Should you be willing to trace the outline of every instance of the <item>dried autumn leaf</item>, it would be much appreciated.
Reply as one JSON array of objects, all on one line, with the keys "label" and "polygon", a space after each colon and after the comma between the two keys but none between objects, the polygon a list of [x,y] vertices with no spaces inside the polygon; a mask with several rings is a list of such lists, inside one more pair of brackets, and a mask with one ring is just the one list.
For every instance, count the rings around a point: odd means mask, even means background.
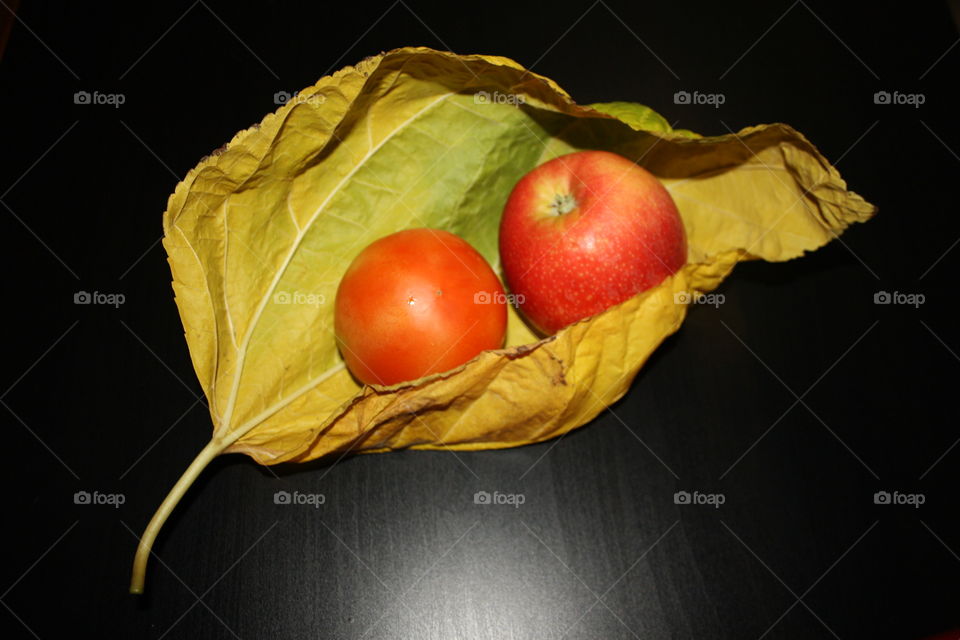
[{"label": "dried autumn leaf", "polygon": [[[193,364],[209,403],[214,428],[212,440],[182,476],[149,524],[136,555],[131,591],[141,592],[149,550],[164,520],[203,468],[220,453],[243,452],[262,464],[310,460],[327,454],[409,448],[487,449],[516,446],[552,438],[589,421],[624,392],[653,350],[682,324],[690,296],[713,290],[741,259],[784,261],[817,249],[854,222],[868,220],[875,208],[848,190],[837,172],[800,133],[783,124],[752,127],[731,135],[707,138],[671,129],[662,116],[630,102],[578,107],[556,84],[502,57],[459,55],[409,47],[371,58],[323,79],[254,127],[236,135],[221,153],[204,159],[176,188],[164,216],[165,244],[173,275],[173,285]],[[340,277],[355,255],[374,239],[408,227],[444,228],[465,238],[498,269],[497,234],[501,209],[516,180],[547,159],[579,149],[605,149],[631,158],[658,176],[671,192],[683,217],[689,244],[688,265],[658,287],[540,341],[511,308],[506,349],[484,353],[456,370],[392,387],[362,387],[348,374],[334,341],[332,304]]]}]

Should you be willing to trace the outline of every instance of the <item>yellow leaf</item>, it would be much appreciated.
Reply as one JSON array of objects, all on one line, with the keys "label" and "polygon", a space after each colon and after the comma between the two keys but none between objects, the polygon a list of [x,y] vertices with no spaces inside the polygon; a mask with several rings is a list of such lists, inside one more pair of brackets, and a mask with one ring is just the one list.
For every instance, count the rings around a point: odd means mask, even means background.
[{"label": "yellow leaf", "polygon": [[[368,59],[321,80],[252,128],[238,133],[222,152],[204,159],[176,188],[164,216],[165,245],[173,275],[173,285],[193,364],[208,399],[214,428],[212,441],[181,478],[148,527],[138,550],[131,590],[140,592],[150,544],[176,503],[209,460],[221,453],[243,452],[262,464],[310,460],[324,455],[415,448],[481,449],[509,447],[550,439],[587,422],[622,395],[653,350],[682,324],[690,299],[715,288],[740,259],[788,260],[821,247],[853,222],[868,220],[876,209],[848,189],[838,173],[801,134],[782,124],[752,127],[735,134],[709,138],[671,129],[665,120],[644,106],[623,103],[579,107],[554,83],[505,58],[456,54],[408,47]],[[464,237],[498,269],[497,234],[501,209],[517,179],[549,158],[580,149],[605,149],[628,157],[657,175],[670,191],[683,217],[689,244],[688,265],[658,287],[540,341],[511,309],[506,349],[484,353],[456,370],[391,387],[361,387],[346,370],[333,338],[333,302],[339,279],[355,255],[373,240],[405,228],[440,227]]]}]

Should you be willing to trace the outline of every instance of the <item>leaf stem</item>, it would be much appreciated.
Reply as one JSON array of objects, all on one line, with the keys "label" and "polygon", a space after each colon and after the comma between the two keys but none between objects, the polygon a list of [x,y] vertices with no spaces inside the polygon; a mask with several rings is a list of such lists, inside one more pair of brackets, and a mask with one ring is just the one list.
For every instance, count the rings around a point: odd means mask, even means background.
[{"label": "leaf stem", "polygon": [[199,453],[170,491],[153,516],[140,540],[135,556],[130,586],[130,594],[143,594],[146,568],[153,544],[160,530],[167,519],[188,489],[194,482],[207,465],[229,445],[219,438],[213,438]]}]

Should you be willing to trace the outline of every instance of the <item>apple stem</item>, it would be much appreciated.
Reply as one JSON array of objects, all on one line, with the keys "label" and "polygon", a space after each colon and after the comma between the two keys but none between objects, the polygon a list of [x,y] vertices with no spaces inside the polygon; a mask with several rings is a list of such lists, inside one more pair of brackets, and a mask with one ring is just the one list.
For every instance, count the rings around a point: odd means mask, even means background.
[{"label": "apple stem", "polygon": [[227,443],[215,438],[204,447],[175,484],[153,516],[140,540],[135,557],[130,586],[130,593],[142,595],[144,586],[146,567],[156,537],[165,522],[187,490],[194,482],[206,466],[225,449]]},{"label": "apple stem", "polygon": [[568,213],[577,207],[577,199],[571,194],[557,194],[550,205],[552,213],[559,216]]}]

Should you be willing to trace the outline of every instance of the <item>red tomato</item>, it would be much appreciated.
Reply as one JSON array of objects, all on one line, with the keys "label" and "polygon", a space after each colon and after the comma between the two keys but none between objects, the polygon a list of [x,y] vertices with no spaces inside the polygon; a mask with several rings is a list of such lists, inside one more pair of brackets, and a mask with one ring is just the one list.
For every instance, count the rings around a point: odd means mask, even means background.
[{"label": "red tomato", "polygon": [[503,344],[507,319],[505,296],[498,278],[483,257],[468,243],[454,234],[441,230],[421,228],[398,232],[373,242],[354,259],[341,280],[335,300],[335,332],[342,356],[353,375],[363,383],[390,385],[449,370],[467,362],[484,350],[500,348]]}]

